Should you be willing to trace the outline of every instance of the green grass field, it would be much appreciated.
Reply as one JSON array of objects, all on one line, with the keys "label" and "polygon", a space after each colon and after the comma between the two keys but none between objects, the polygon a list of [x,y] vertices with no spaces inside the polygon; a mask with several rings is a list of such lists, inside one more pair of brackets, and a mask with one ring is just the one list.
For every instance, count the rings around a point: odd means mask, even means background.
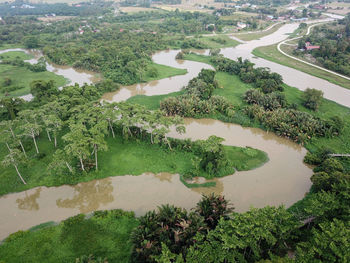
[{"label": "green grass field", "polygon": [[[66,84],[67,80],[63,77],[47,71],[43,72],[33,72],[26,68],[25,67],[15,66],[4,64],[0,64],[0,98],[6,96],[10,96],[14,97],[24,95],[30,93],[30,83],[35,80],[44,80],[46,81],[53,80],[58,87]],[[30,59],[33,57],[23,52],[14,51],[16,52],[8,52],[0,55],[0,59],[7,59],[12,60],[18,58],[22,60]],[[8,87],[4,83],[6,78],[11,79],[11,83]]]},{"label": "green grass field", "polygon": [[144,81],[146,82],[154,80],[157,80],[170,77],[179,75],[183,75],[187,73],[187,70],[185,69],[181,69],[168,66],[154,63],[153,63],[149,66],[156,69],[158,73],[159,74],[155,77],[146,76],[144,77]]},{"label": "green grass field", "polygon": [[33,58],[33,56],[21,51],[12,51],[8,52],[5,53],[1,54],[0,53],[0,57],[1,61],[2,59],[11,60],[15,59],[28,60],[32,58]]},{"label": "green grass field", "polygon": [[225,35],[207,36],[203,35],[202,37],[198,38],[199,41],[205,45],[210,49],[218,48],[233,47],[239,45],[237,44],[241,44],[239,42]]},{"label": "green grass field", "polygon": [[[131,232],[138,224],[138,220],[134,217],[133,213],[116,210],[105,212],[102,216],[96,215],[88,219],[72,220],[65,227],[63,221],[58,225],[52,222],[45,223],[35,227],[28,231],[20,231],[11,235],[4,241],[0,247],[0,262],[13,263],[23,262],[30,263],[46,262],[51,263],[74,262],[83,255],[87,256],[92,255],[96,258],[106,259],[108,255],[108,262],[130,262],[131,252],[131,245],[130,236]],[[82,263],[88,261],[78,261]]]},{"label": "green grass field", "polygon": [[[350,89],[350,81],[343,78],[327,72],[313,67],[287,57],[280,53],[277,49],[277,45],[266,46],[257,48],[253,50],[253,55],[278,63],[299,70],[306,73],[326,80],[330,82],[341,86],[345,88]],[[287,51],[282,48],[282,51]]]}]

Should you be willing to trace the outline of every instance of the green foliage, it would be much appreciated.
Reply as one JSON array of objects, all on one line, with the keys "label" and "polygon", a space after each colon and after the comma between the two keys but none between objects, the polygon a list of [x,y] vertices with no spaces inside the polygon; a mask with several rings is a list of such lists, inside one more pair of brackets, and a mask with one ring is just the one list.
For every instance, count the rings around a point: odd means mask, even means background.
[{"label": "green foliage", "polygon": [[39,42],[37,37],[33,36],[29,36],[24,39],[24,43],[25,47],[29,49],[33,49],[39,47]]},{"label": "green foliage", "polygon": [[132,230],[138,225],[138,221],[132,213],[119,210],[105,211],[103,216],[94,216],[84,219],[85,215],[79,215],[64,221],[59,224],[30,231],[20,231],[11,235],[4,241],[0,247],[0,258],[7,263],[16,263],[22,260],[29,263],[45,262],[52,263],[71,262],[98,263],[117,262],[130,262],[131,258],[131,248],[130,235]]},{"label": "green foliage", "polygon": [[53,81],[52,80],[47,82],[46,81],[36,80],[38,81],[33,81],[30,85],[30,93],[34,96],[35,100],[41,101],[45,100],[47,101],[53,96],[57,96],[59,92],[58,88],[56,87],[55,86]]},{"label": "green foliage", "polygon": [[313,110],[317,110],[322,100],[323,96],[323,92],[319,90],[309,88],[305,90],[303,94],[304,104],[305,107]]},{"label": "green foliage", "polygon": [[204,218],[204,221],[210,229],[215,229],[220,219],[223,218],[227,219],[228,218],[228,214],[232,212],[234,208],[229,206],[229,202],[222,196],[220,196],[213,194],[211,194],[207,196],[203,195],[201,200],[197,203],[196,208],[196,212]]},{"label": "green foliage", "polygon": [[159,207],[157,212],[153,211],[148,212],[139,219],[140,225],[132,232],[133,251],[132,255],[134,262],[153,262],[153,257],[160,255],[162,252],[162,248],[165,244],[170,252],[177,254],[181,253],[184,254],[189,246],[193,244],[195,240],[194,238],[197,233],[204,233],[206,227],[202,217],[195,213],[187,211],[183,209],[168,205],[164,205]]},{"label": "green foliage", "polygon": [[350,227],[349,222],[343,222],[335,219],[331,221],[323,223],[319,225],[319,229],[315,228],[311,231],[312,235],[309,242],[304,242],[298,245],[297,249],[296,258],[296,262],[331,262],[329,263],[338,262],[350,262]]},{"label": "green foliage", "polygon": [[298,226],[293,216],[282,207],[276,208],[270,207],[266,207],[261,209],[252,209],[245,213],[240,214],[235,212],[232,216],[230,221],[221,219],[217,227],[213,230],[209,232],[207,236],[199,235],[196,238],[197,242],[189,249],[188,254],[186,258],[186,262],[253,262],[263,259],[269,258],[269,252],[274,253],[285,253],[288,249],[285,242],[291,238],[293,232]]}]

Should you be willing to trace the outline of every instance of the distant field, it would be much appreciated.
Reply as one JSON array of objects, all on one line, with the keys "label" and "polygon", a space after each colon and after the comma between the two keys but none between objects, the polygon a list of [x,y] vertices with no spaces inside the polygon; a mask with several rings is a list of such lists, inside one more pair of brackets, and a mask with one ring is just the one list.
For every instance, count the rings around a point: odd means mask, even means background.
[{"label": "distant field", "polygon": [[[47,3],[51,4],[56,3],[63,3],[72,4],[84,2],[83,0],[29,0],[26,2],[33,3]],[[0,0],[0,3],[8,2],[10,3],[15,1],[13,0]]]},{"label": "distant field", "polygon": [[44,22],[48,22],[61,21],[71,19],[76,17],[74,16],[56,16],[54,17],[40,17],[37,19]]},{"label": "distant field", "polygon": [[129,13],[134,13],[143,11],[142,12],[156,11],[158,10],[154,8],[138,7],[121,7],[119,8],[122,12]]},{"label": "distant field", "polygon": [[[332,9],[328,9],[327,12],[343,15],[350,13],[350,3],[338,2],[332,2],[334,3],[330,3],[326,5]],[[337,9],[338,8],[340,9]]]}]

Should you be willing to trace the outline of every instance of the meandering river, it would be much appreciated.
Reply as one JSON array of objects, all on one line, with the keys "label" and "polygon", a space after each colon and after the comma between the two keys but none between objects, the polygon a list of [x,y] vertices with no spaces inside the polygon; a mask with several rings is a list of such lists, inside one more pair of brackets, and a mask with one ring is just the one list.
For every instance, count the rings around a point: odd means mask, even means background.
[{"label": "meandering river", "polygon": [[[239,172],[223,178],[215,179],[216,187],[188,189],[179,181],[179,175],[173,175],[166,173],[155,174],[147,173],[137,176],[130,175],[111,177],[70,186],[66,185],[58,187],[39,187],[23,192],[10,194],[0,197],[0,240],[15,231],[28,228],[47,221],[58,221],[79,213],[88,213],[96,210],[121,208],[127,210],[133,210],[138,216],[162,204],[168,203],[187,208],[192,208],[198,201],[203,193],[207,194],[211,192],[223,194],[233,203],[237,211],[246,211],[250,206],[259,207],[283,204],[288,206],[301,199],[311,186],[310,178],[313,170],[302,162],[306,152],[304,148],[288,140],[256,128],[245,128],[235,124],[231,124],[209,119],[196,120],[192,119],[186,119],[186,134],[180,135],[173,131],[169,135],[178,138],[204,139],[212,135],[223,137],[226,145],[243,146],[249,146],[265,151],[268,155],[270,160],[264,165],[254,170]],[[271,35],[230,48],[222,49],[222,55],[233,59],[240,57],[251,59],[257,66],[269,67],[272,71],[280,73],[286,83],[302,90],[307,87],[320,89],[324,91],[326,97],[346,106],[350,106],[350,91],[328,82],[293,69],[262,59],[254,58],[250,53],[255,47],[273,44],[283,40],[297,28],[298,24],[286,24]],[[174,60],[178,51],[171,50],[157,53],[153,56],[153,60],[157,63],[180,68],[184,68],[188,70],[187,74],[157,81],[122,88],[114,93],[105,94],[104,99],[112,101],[121,101],[137,94],[151,95],[165,94],[179,90],[203,68],[212,68],[202,63],[188,61]],[[72,81],[80,84],[93,82],[92,74],[67,68],[58,67],[54,65],[48,64],[48,70],[59,73]]]},{"label": "meandering river", "polygon": [[239,172],[223,178],[215,179],[216,187],[206,188],[187,188],[179,181],[179,175],[173,175],[166,173],[155,174],[147,173],[137,176],[130,175],[111,177],[70,186],[66,185],[58,187],[39,187],[19,193],[10,194],[0,197],[0,240],[4,238],[10,233],[49,221],[58,221],[80,213],[87,213],[97,210],[118,208],[135,211],[138,216],[160,205],[168,203],[190,209],[198,202],[202,194],[208,194],[212,192],[223,195],[232,202],[237,211],[246,211],[250,206],[259,207],[284,204],[288,206],[301,199],[311,186],[310,178],[312,171],[302,160],[307,151],[302,147],[288,140],[255,128],[245,128],[235,124],[231,124],[209,119],[196,120],[192,119],[185,119],[186,134],[180,135],[173,131],[170,136],[178,138],[205,139],[214,134],[225,139],[224,145],[248,146],[263,150],[267,153],[270,160],[262,166],[254,170]]}]

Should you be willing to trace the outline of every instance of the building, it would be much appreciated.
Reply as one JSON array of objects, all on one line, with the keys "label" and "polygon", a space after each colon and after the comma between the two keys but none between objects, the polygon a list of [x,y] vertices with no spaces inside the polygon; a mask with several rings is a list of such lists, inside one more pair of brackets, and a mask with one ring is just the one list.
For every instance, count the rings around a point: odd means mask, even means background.
[{"label": "building", "polygon": [[305,50],[308,51],[316,49],[319,49],[321,47],[319,46],[315,46],[311,45],[311,43],[310,42],[306,42],[305,45]]}]

